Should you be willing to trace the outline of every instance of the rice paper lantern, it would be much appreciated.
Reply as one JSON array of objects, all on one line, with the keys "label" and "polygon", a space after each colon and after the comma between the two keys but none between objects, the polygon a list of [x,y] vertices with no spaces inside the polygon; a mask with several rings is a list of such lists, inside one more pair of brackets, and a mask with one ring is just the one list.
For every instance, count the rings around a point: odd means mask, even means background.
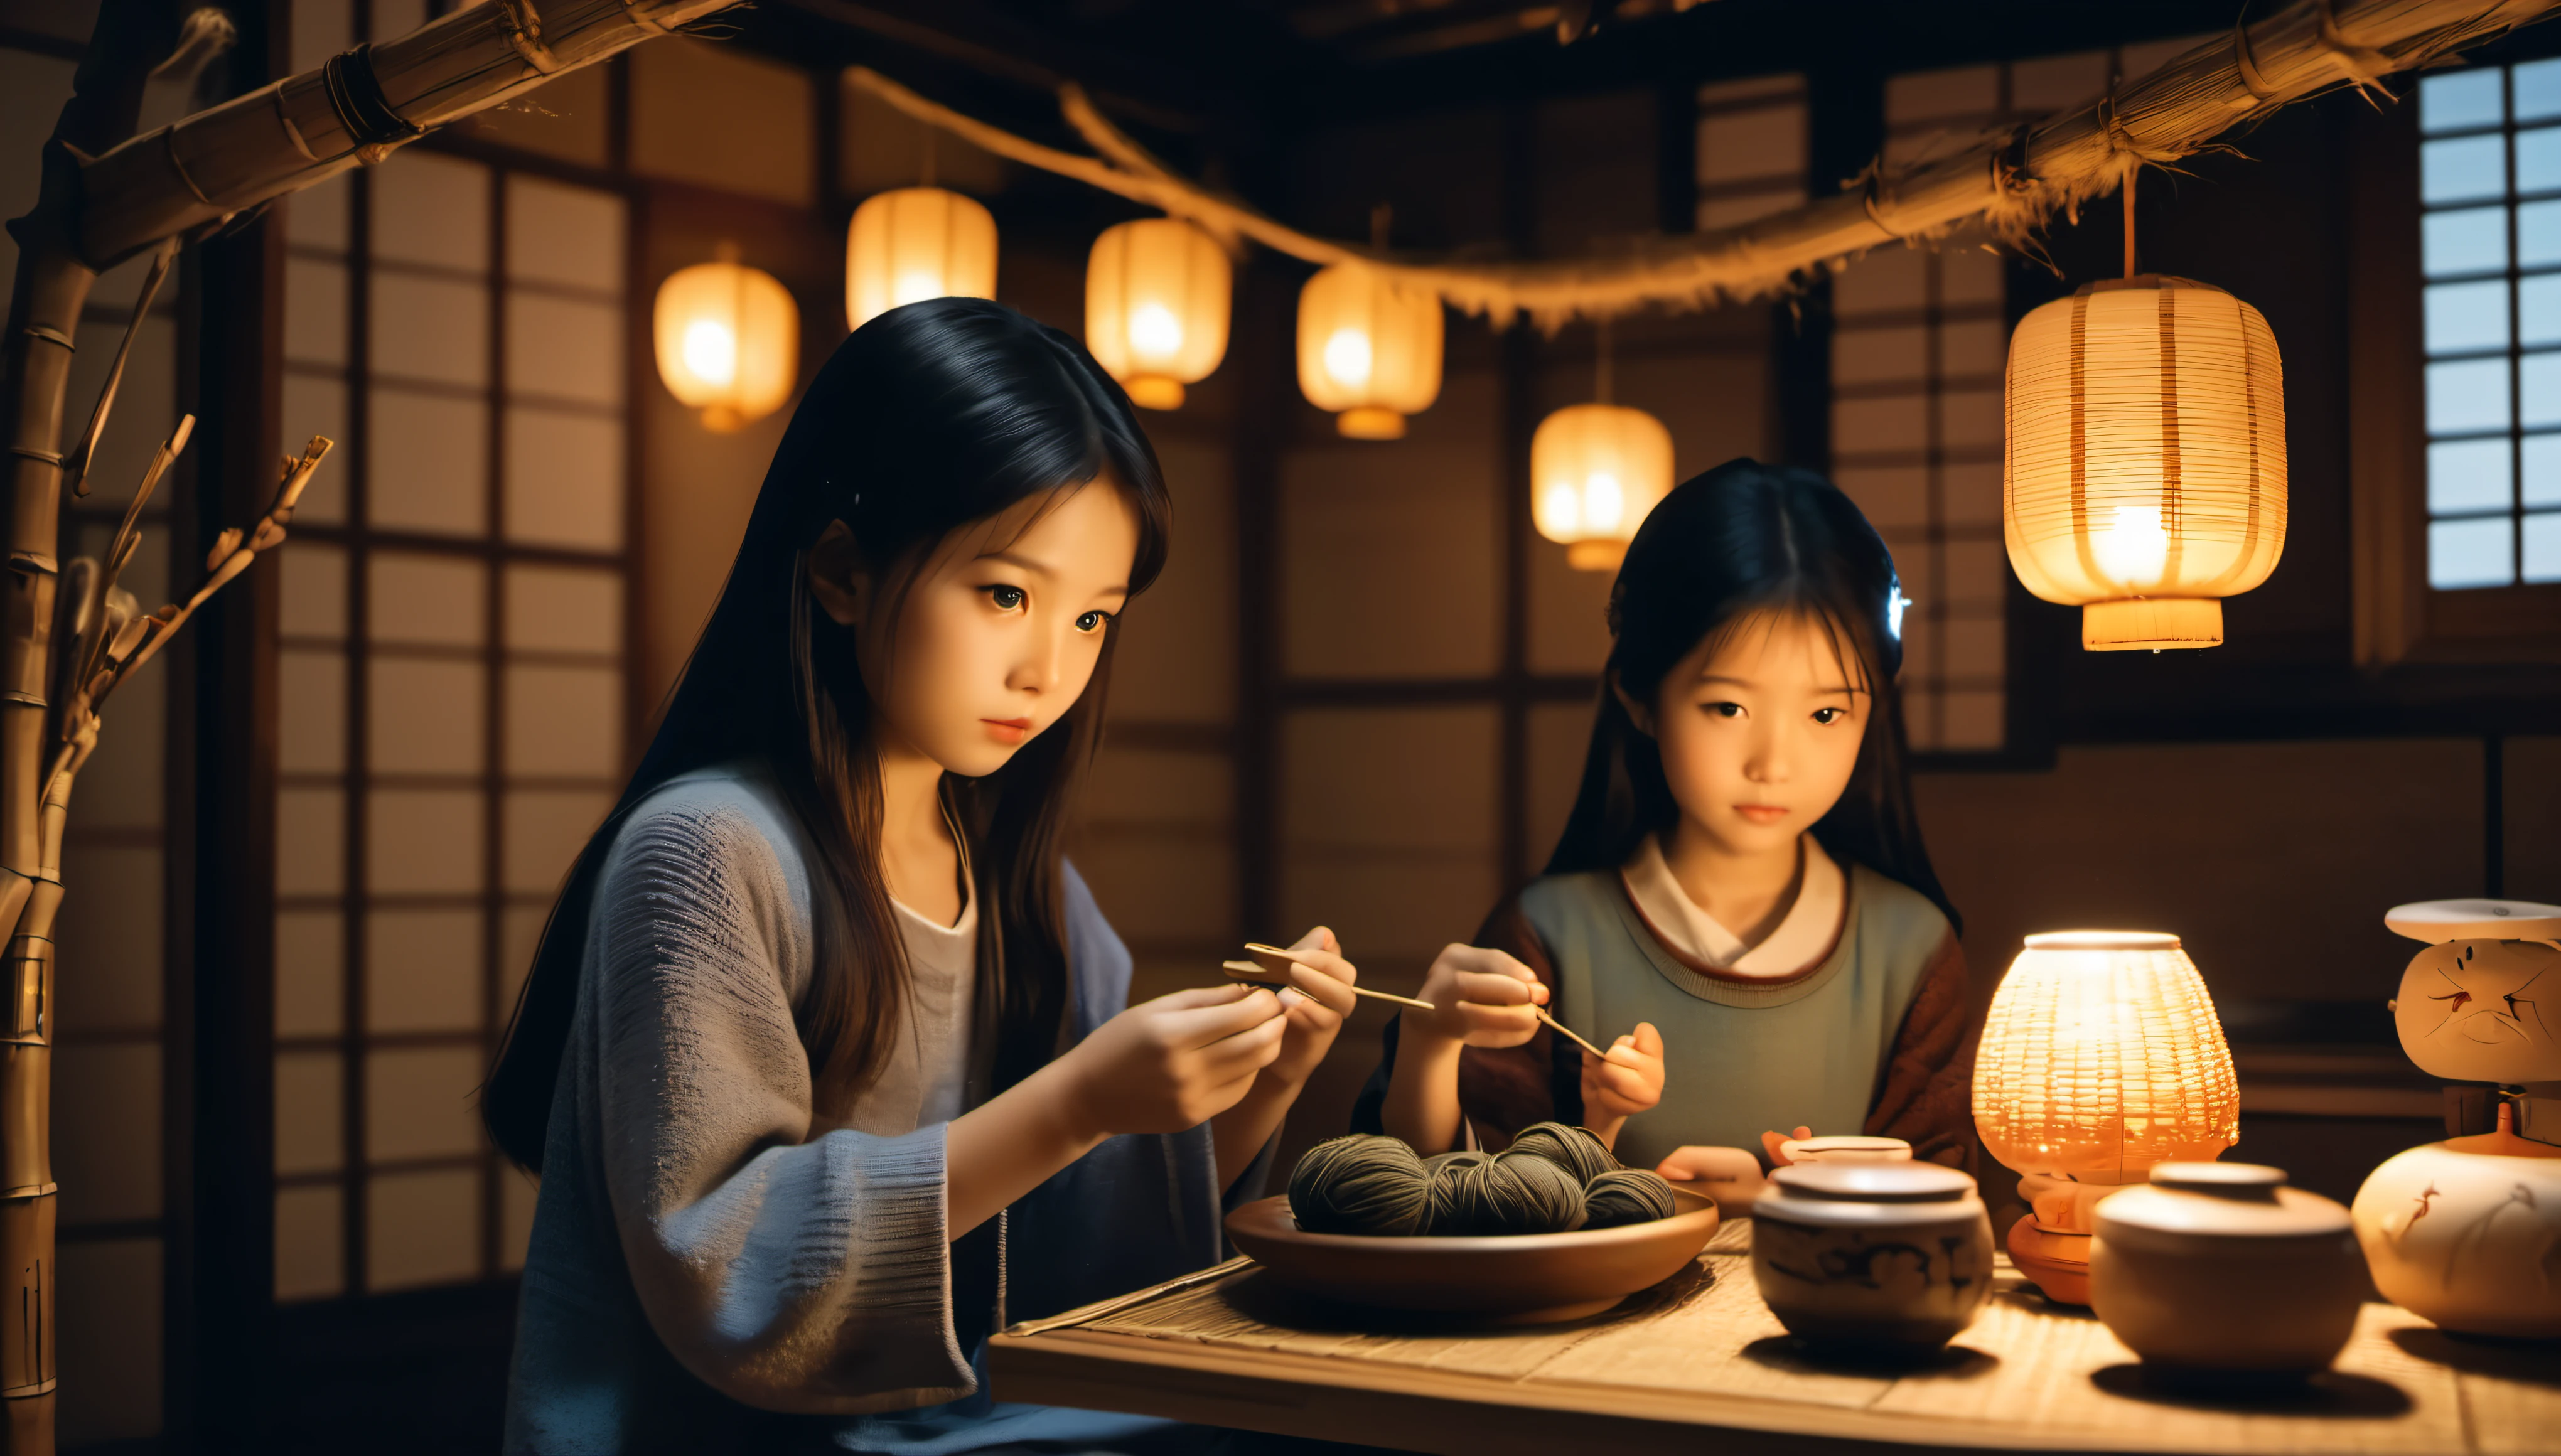
[{"label": "rice paper lantern", "polygon": [[700,411],[705,425],[726,433],[772,412],[788,399],[795,384],[798,345],[796,307],[788,291],[768,273],[737,262],[729,249],[720,260],[683,267],[660,284],[653,310],[654,347],[661,379],[677,401]]},{"label": "rice paper lantern", "polygon": [[949,296],[993,298],[997,264],[997,234],[991,214],[975,200],[940,188],[913,187],[876,194],[857,208],[848,230],[846,278],[848,327],[857,329],[878,314],[909,303]]},{"label": "rice paper lantern", "polygon": [[1179,408],[1187,386],[1208,377],[1222,361],[1229,331],[1231,272],[1228,256],[1208,235],[1186,221],[1167,218],[1133,221],[1107,230],[1093,245],[1087,277],[1087,345],[1099,364],[1123,386],[1134,404],[1157,410]]},{"label": "rice paper lantern", "polygon": [[2280,559],[2287,521],[2287,462],[2282,368],[2275,336],[2258,310],[2217,287],[2172,276],[2140,275],[2094,283],[2028,313],[2014,333],[2007,364],[2004,523],[2008,557],[2023,584],[2040,599],[2083,607],[2083,645],[2090,651],[2214,646],[2223,640],[2221,600],[2264,582]]},{"label": "rice paper lantern", "polygon": [[2234,1065],[2208,989],[2175,935],[2149,932],[2079,931],[2030,935],[1990,1002],[1974,1069],[1970,1104],[1978,1131],[1993,1158],[2014,1171],[2103,1186],[2143,1182],[2154,1163],[2211,1160],[2238,1140],[2238,1091]]},{"label": "rice paper lantern", "polygon": [[1588,404],[1559,408],[1540,423],[1531,442],[1532,517],[1542,537],[1567,547],[1569,565],[1581,570],[1617,570],[1641,520],[1673,487],[1673,445],[1666,426],[1645,411],[1616,404]]},{"label": "rice paper lantern", "polygon": [[1400,284],[1383,271],[1353,262],[1324,267],[1304,285],[1299,303],[1297,332],[1298,368],[1302,391],[1311,404],[1336,415],[1339,433],[1351,438],[1394,439],[1405,434],[1405,417],[1431,406],[1441,385],[1444,323],[1438,295]]}]

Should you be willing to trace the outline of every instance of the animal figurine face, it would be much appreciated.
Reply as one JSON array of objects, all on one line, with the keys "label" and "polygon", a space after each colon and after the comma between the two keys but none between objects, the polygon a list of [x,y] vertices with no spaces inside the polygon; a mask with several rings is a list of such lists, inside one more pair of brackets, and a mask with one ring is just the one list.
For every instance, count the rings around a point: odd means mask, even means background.
[{"label": "animal figurine face", "polygon": [[2561,1080],[2561,947],[2547,941],[2484,938],[2451,940],[2422,949],[2406,969],[2394,1009],[2400,1045],[2422,1070],[2445,1079],[2509,1084]]}]

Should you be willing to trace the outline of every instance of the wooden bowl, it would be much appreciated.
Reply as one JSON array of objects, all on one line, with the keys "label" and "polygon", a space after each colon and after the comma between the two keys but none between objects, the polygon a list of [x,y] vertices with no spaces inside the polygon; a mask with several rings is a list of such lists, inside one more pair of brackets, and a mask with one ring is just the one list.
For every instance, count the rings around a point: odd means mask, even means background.
[{"label": "wooden bowl", "polygon": [[1567,1321],[1606,1310],[1626,1296],[1670,1277],[1700,1254],[1720,1218],[1715,1201],[1675,1187],[1675,1214],[1647,1223],[1558,1233],[1494,1236],[1380,1236],[1307,1233],[1297,1227],[1284,1196],[1247,1203],[1227,1215],[1225,1228],[1237,1246],[1296,1290],[1344,1303],[1489,1318],[1502,1324]]}]

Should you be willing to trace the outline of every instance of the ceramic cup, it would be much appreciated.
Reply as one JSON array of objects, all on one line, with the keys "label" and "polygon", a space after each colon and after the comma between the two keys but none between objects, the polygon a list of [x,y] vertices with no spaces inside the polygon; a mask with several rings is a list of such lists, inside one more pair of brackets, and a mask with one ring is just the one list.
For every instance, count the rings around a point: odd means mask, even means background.
[{"label": "ceramic cup", "polygon": [[2089,1276],[2091,1308],[2113,1333],[2143,1360],[2147,1373],[2179,1382],[2242,1383],[2299,1378],[2326,1368],[2351,1337],[2364,1291],[2361,1261],[2346,1208],[2317,1195],[2284,1186],[2286,1175],[2273,1167],[2217,1162],[2169,1162],[2151,1168],[2149,1186],[2128,1189],[2095,1206]]},{"label": "ceramic cup", "polygon": [[1912,1155],[1910,1143],[1901,1139],[1853,1135],[1835,1135],[1784,1141],[1780,1148],[1792,1164],[1845,1164],[1909,1162]]},{"label": "ceramic cup", "polygon": [[1992,1290],[1993,1244],[1986,1212],[1970,1176],[1936,1164],[1906,1162],[1836,1165],[1818,1163],[1778,1169],[1753,1210],[1753,1270],[1763,1299],[1791,1333],[1810,1342],[1853,1352],[1916,1353],[1937,1348],[1970,1325]]}]

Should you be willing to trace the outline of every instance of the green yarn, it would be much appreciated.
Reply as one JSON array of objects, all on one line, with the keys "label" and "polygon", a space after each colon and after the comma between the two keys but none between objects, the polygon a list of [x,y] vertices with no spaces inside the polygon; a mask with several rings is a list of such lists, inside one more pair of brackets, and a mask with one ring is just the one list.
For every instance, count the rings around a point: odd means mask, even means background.
[{"label": "green yarn", "polygon": [[1534,1124],[1522,1130],[1511,1142],[1509,1152],[1536,1154],[1567,1169],[1583,1186],[1607,1172],[1617,1171],[1622,1166],[1591,1129],[1551,1121]]},{"label": "green yarn", "polygon": [[1308,1232],[1383,1235],[1484,1236],[1552,1232],[1649,1221],[1674,1212],[1670,1186],[1652,1173],[1623,1169],[1590,1130],[1544,1122],[1524,1130],[1504,1154],[1458,1151],[1422,1158],[1399,1139],[1361,1134],[1330,1140],[1304,1154],[1289,1178],[1288,1201],[1299,1227]]},{"label": "green yarn", "polygon": [[1425,1209],[1425,1162],[1401,1139],[1372,1135],[1354,1135],[1334,1139],[1309,1150],[1293,1169],[1287,1192],[1291,1212],[1300,1228],[1308,1232],[1383,1235],[1405,1235],[1419,1232]]},{"label": "green yarn", "polygon": [[1622,1168],[1604,1173],[1587,1184],[1582,1193],[1586,1227],[1613,1227],[1652,1221],[1671,1216],[1676,1208],[1671,1185],[1654,1172]]}]

